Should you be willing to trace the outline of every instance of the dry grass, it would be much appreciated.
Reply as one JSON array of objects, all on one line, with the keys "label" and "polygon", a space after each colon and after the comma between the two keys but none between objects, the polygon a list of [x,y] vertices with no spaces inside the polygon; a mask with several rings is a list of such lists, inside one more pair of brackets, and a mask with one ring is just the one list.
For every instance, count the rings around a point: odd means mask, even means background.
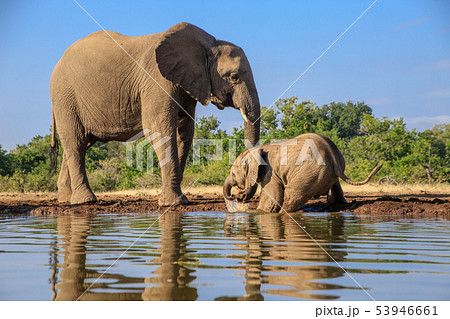
[{"label": "dry grass", "polygon": [[[341,184],[345,193],[350,194],[377,194],[402,195],[407,194],[421,196],[419,195],[434,194],[445,194],[450,196],[450,184],[414,184],[390,185],[367,184],[362,186],[353,186],[342,182]],[[56,193],[47,192],[35,193],[8,193],[2,192],[0,195],[0,200],[12,199],[21,201],[22,197],[25,202],[28,194],[38,195],[42,200],[56,198]],[[154,189],[128,190],[116,191],[112,192],[96,193],[99,195],[119,195],[142,196],[149,195],[153,196],[161,194],[161,189],[156,188]],[[188,189],[184,187],[183,191],[195,195],[207,194],[222,195],[222,185],[212,185],[210,186],[195,186]]]},{"label": "dry grass", "polygon": [[[188,189],[187,187],[183,188],[182,187],[182,191],[195,195],[208,193],[209,194],[219,195],[222,194],[222,185],[213,185],[207,186],[201,185],[203,186],[194,186]],[[162,192],[160,188],[153,189],[129,190],[100,193],[100,195],[127,195],[138,196],[151,195],[153,196],[158,195]]]},{"label": "dry grass", "polygon": [[419,195],[424,194],[450,194],[450,184],[422,184],[420,183],[414,184],[386,185],[368,184],[360,186],[355,186],[344,183],[341,183],[344,192],[353,193],[365,194],[370,193],[383,193],[396,195],[411,194]]},{"label": "dry grass", "polygon": [[30,195],[35,196],[42,200],[52,200],[56,198],[58,193],[54,192],[47,192],[25,193],[20,193],[4,192],[0,192],[0,200],[6,200],[4,201],[12,200],[20,202],[26,202],[30,200]]},{"label": "dry grass", "polygon": [[[367,194],[374,193],[382,193],[394,195],[413,194],[417,195],[430,194],[450,194],[450,184],[412,184],[390,185],[367,184],[360,186],[354,186],[342,182],[341,184],[344,192],[349,193]],[[195,186],[190,188],[187,192],[194,195],[207,193],[209,194],[222,195],[222,185],[211,185],[209,186]],[[161,191],[160,189],[147,189],[143,190],[129,190],[103,193],[101,194],[115,195],[113,194],[122,195],[159,195]],[[186,187],[182,190],[186,193]]]}]

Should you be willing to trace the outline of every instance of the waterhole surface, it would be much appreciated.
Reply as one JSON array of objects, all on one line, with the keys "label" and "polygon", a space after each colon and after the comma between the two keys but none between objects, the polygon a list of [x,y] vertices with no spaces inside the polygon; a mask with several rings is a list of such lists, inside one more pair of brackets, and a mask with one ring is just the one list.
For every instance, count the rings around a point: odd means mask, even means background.
[{"label": "waterhole surface", "polygon": [[119,215],[104,214],[93,217],[68,216],[4,218],[0,219],[0,300],[292,300],[444,300],[450,300],[450,221],[440,219],[372,218],[343,214],[314,213],[300,214],[255,214],[215,212],[182,213]]}]

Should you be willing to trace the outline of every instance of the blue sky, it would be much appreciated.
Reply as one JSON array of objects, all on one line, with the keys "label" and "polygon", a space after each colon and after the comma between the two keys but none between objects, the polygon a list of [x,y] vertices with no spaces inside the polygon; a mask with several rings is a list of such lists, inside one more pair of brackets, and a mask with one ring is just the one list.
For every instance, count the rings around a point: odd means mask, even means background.
[{"label": "blue sky", "polygon": [[[297,96],[301,99],[310,99],[320,105],[334,101],[365,101],[373,110],[376,116],[403,117],[410,128],[425,129],[438,122],[450,123],[450,0],[379,0],[283,97]],[[230,41],[243,48],[251,64],[262,105],[269,106],[279,96],[374,0],[336,1],[97,1],[78,0],[81,5],[106,29],[132,36],[161,32],[181,21],[193,23],[219,39]],[[73,0],[43,1],[11,1],[0,2],[0,145],[8,150],[27,142],[34,136],[48,134],[51,121],[51,103],[49,95],[49,80],[53,68],[64,52],[73,42],[100,29]],[[229,129],[242,125],[242,119],[238,111],[231,109],[220,111],[212,105],[205,107],[198,104],[196,116],[218,115],[222,128]]]}]

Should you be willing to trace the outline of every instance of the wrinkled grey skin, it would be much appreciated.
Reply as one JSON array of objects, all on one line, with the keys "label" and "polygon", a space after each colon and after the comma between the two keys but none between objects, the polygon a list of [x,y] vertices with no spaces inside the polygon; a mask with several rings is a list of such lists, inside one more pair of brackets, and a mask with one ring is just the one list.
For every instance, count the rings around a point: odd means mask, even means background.
[{"label": "wrinkled grey skin", "polygon": [[[296,137],[297,142],[295,146],[287,146],[292,140],[283,142],[287,147],[287,161],[282,165],[280,154],[282,149],[280,145],[268,144],[245,151],[237,157],[223,186],[223,196],[229,200],[234,200],[235,196],[231,194],[232,187],[238,187],[243,200],[248,201],[255,193],[259,184],[262,188],[259,203],[257,210],[267,212],[279,212],[282,206],[288,213],[298,211],[309,199],[323,195],[328,195],[328,201],[330,205],[342,204],[346,202],[338,178],[342,179],[346,182],[353,185],[362,185],[368,182],[371,178],[382,166],[375,167],[366,179],[361,182],[354,182],[344,174],[345,166],[345,160],[335,144],[329,138],[313,133],[307,133]],[[323,160],[324,165],[320,165],[311,154],[311,150],[307,148],[312,160],[305,161],[300,165],[296,164],[304,142],[310,138],[316,146]],[[256,156],[250,155],[252,151]]]},{"label": "wrinkled grey skin", "polygon": [[[104,31],[96,32],[74,43],[65,53],[54,69],[50,83],[50,90],[53,107],[53,121],[56,126],[64,150],[62,166],[58,181],[58,201],[76,204],[97,201],[89,186],[85,169],[85,155],[88,148],[98,141],[106,142],[111,140],[126,141],[144,129],[150,130],[147,136],[157,131],[162,135],[151,142],[155,145],[163,136],[169,136],[171,141],[155,150],[160,161],[165,158],[167,146],[171,146],[168,163],[161,168],[162,182],[162,192],[158,204],[165,206],[188,202],[181,192],[180,185],[189,149],[193,141],[195,110],[197,101],[204,105],[211,102],[219,108],[232,107],[240,110],[245,120],[245,136],[254,146],[259,139],[260,121],[260,105],[250,65],[242,49],[230,43],[216,39],[204,31],[187,23],[179,23],[165,32],[137,37],[128,37],[112,31],[108,31],[117,44]],[[55,146],[55,127],[53,127],[53,146]],[[133,57],[134,62],[121,47]]]}]

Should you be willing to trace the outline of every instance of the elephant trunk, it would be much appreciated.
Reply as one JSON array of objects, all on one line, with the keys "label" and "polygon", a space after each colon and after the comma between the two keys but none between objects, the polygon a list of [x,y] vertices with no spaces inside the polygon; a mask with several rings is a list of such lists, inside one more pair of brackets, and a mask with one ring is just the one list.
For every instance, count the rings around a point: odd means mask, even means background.
[{"label": "elephant trunk", "polygon": [[249,201],[255,194],[257,190],[258,186],[256,183],[255,184],[246,189],[242,198],[243,201]]},{"label": "elephant trunk", "polygon": [[234,185],[235,187],[235,183],[232,178],[230,174],[225,181],[223,187],[223,195],[225,199],[230,200],[234,200],[235,198],[235,196],[231,194],[231,190]]},{"label": "elephant trunk", "polygon": [[248,140],[254,147],[259,141],[260,133],[260,129],[259,108],[258,106],[257,114],[257,115],[248,117],[248,121],[244,124],[245,139]]},{"label": "elephant trunk", "polygon": [[253,82],[248,85],[242,85],[241,90],[238,94],[235,95],[236,100],[234,100],[234,104],[239,108],[244,119],[244,132],[246,140],[251,143],[251,146],[255,146],[259,142],[260,132],[260,106],[258,94],[255,86]]}]

